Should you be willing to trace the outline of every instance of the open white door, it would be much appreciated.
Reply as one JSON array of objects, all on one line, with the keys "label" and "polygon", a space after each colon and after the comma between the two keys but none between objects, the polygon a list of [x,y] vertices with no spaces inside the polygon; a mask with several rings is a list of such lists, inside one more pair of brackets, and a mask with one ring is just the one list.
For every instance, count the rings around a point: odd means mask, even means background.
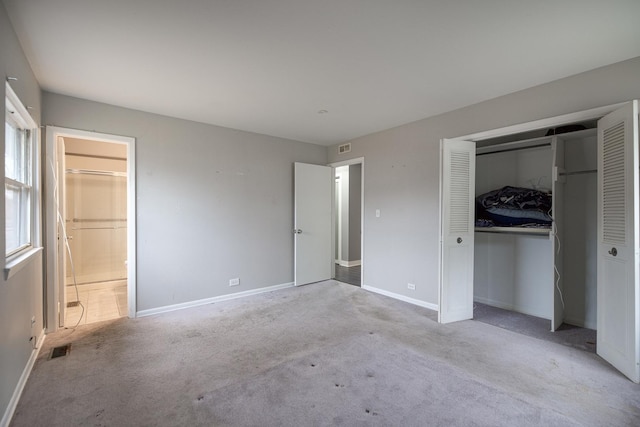
[{"label": "open white door", "polygon": [[441,279],[439,309],[439,322],[446,323],[473,318],[474,237],[475,161],[475,142],[443,140],[442,144],[441,185],[442,226],[441,233]]},{"label": "open white door", "polygon": [[564,320],[564,303],[562,293],[563,284],[562,279],[564,277],[563,264],[563,253],[560,249],[559,242],[564,241],[564,236],[561,231],[564,230],[564,209],[562,201],[565,197],[564,184],[566,179],[559,174],[564,171],[565,159],[565,145],[563,140],[556,138],[552,141],[553,158],[553,169],[551,173],[552,178],[552,212],[553,224],[552,235],[553,264],[552,269],[554,270],[552,288],[550,294],[554,296],[552,302],[553,308],[551,322],[551,331],[556,331],[562,324]]},{"label": "open white door", "polygon": [[55,203],[58,211],[53,214],[57,216],[57,234],[58,238],[57,245],[57,264],[56,271],[58,276],[59,308],[59,326],[69,326],[65,324],[67,303],[66,286],[66,262],[67,258],[66,253],[66,233],[64,220],[66,213],[65,196],[66,198],[65,161],[65,145],[63,137],[57,137],[56,154],[55,158],[56,162],[57,191],[55,195]]},{"label": "open white door", "polygon": [[332,192],[334,181],[331,167],[300,163],[294,163],[294,170],[294,282],[296,286],[330,279],[332,275],[332,264],[333,260],[332,247]]},{"label": "open white door", "polygon": [[597,294],[597,353],[634,382],[640,382],[640,342],[639,338],[640,326],[639,307],[640,303],[639,282],[639,213],[638,111],[637,100],[605,116],[598,123],[598,203]]},{"label": "open white door", "polygon": [[54,128],[48,126],[46,132],[47,137],[46,144],[45,177],[46,189],[45,193],[46,211],[46,233],[44,237],[46,248],[46,262],[47,266],[46,275],[47,292],[46,296],[47,304],[47,332],[53,332],[64,325],[66,306],[66,299],[64,282],[65,276],[65,268],[64,257],[58,256],[64,253],[65,248],[62,228],[63,224],[59,220],[64,205],[61,201],[64,195],[64,139],[56,134]]}]

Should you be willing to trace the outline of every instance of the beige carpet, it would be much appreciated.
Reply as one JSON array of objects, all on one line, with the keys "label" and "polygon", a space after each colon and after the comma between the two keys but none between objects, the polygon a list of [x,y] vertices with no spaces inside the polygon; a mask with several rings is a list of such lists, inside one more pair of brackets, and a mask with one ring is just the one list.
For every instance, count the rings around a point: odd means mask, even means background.
[{"label": "beige carpet", "polygon": [[553,410],[543,410],[480,381],[474,379],[444,363],[428,359],[406,347],[373,333],[287,362],[247,379],[202,395],[194,406],[199,424],[268,426],[291,425],[375,425],[398,426],[449,425],[520,425],[570,426],[578,424]]},{"label": "beige carpet", "polygon": [[[465,426],[640,425],[640,389],[592,353],[522,335],[475,321],[438,325],[434,312],[332,281],[135,320],[124,319],[79,327],[76,331],[62,331],[48,336],[12,421],[12,426],[242,425],[269,426],[284,425],[460,425]],[[48,360],[50,347],[72,342],[70,355]]]}]

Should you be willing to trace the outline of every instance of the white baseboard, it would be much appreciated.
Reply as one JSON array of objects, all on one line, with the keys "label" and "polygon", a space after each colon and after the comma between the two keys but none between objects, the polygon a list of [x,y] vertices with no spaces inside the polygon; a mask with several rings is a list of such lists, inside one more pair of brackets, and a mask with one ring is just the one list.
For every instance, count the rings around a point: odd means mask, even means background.
[{"label": "white baseboard", "polygon": [[439,306],[436,304],[430,303],[403,295],[391,292],[377,288],[366,285],[362,285],[362,289],[379,294],[405,302],[436,311],[439,311]]},{"label": "white baseboard", "polygon": [[361,260],[346,261],[344,260],[336,260],[335,263],[338,264],[343,267],[349,267],[360,266],[361,264]]},{"label": "white baseboard", "polygon": [[32,351],[28,361],[17,384],[11,399],[0,422],[0,427],[8,427],[13,416],[18,403],[27,381],[32,370],[40,350],[44,342],[46,336],[45,334],[45,330],[43,329],[40,335],[37,339],[36,346]]},{"label": "white baseboard", "polygon": [[219,302],[245,297],[273,291],[286,288],[293,287],[295,283],[291,282],[266,287],[224,295],[198,300],[172,305],[139,311],[136,313],[136,317],[143,317],[199,306]]},{"label": "white baseboard", "polygon": [[511,311],[515,311],[520,313],[529,315],[550,320],[549,316],[526,307],[518,306],[493,300],[486,298],[474,296],[474,302],[477,302],[495,307]]}]

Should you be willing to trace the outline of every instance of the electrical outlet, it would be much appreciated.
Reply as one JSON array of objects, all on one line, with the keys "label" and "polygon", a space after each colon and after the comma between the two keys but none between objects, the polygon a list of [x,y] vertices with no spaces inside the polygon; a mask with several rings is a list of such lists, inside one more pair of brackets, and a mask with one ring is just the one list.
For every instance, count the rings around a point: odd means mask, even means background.
[{"label": "electrical outlet", "polygon": [[411,283],[407,283],[409,284],[407,285],[409,290],[414,290],[416,289],[416,285]]},{"label": "electrical outlet", "polygon": [[240,280],[239,278],[229,279],[229,286],[238,286],[240,284]]}]

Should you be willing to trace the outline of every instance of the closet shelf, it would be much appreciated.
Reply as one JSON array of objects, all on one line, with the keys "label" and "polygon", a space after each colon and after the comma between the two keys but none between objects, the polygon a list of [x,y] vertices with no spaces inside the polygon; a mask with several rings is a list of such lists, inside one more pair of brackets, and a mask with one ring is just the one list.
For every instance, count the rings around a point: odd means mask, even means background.
[{"label": "closet shelf", "polygon": [[513,234],[524,234],[528,235],[549,236],[552,228],[541,228],[519,227],[475,227],[476,232],[490,233]]}]

